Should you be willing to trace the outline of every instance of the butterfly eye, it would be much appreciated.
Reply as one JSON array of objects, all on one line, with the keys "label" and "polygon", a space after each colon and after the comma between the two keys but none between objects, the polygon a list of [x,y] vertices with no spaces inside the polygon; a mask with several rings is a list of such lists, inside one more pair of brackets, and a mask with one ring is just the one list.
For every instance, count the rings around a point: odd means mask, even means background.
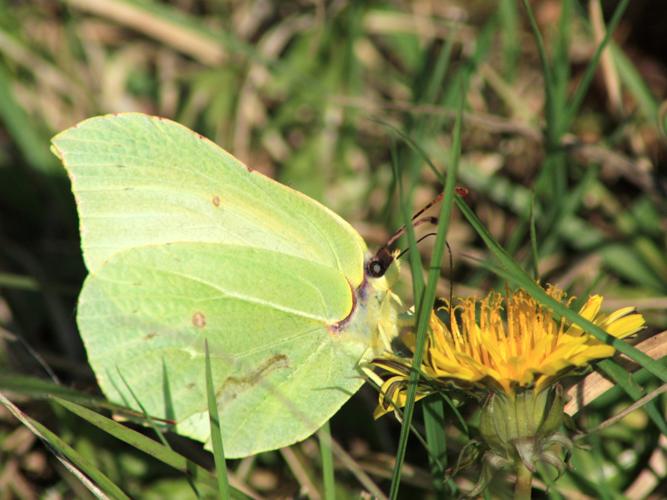
[{"label": "butterfly eye", "polygon": [[385,246],[380,248],[374,256],[370,258],[366,265],[366,276],[373,278],[379,278],[385,275],[387,270],[394,260],[394,254]]},{"label": "butterfly eye", "polygon": [[369,261],[367,268],[367,273],[370,277],[377,278],[383,276],[386,270],[386,269],[382,262],[378,258],[374,258]]}]

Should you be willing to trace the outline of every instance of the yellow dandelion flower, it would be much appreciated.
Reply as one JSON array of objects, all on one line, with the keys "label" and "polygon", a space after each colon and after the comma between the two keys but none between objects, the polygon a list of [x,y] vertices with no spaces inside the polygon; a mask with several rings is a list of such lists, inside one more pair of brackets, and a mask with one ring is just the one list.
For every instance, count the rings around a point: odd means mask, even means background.
[{"label": "yellow dandelion flower", "polygon": [[[530,389],[537,393],[548,387],[571,368],[586,366],[591,360],[612,356],[615,350],[564,319],[556,321],[549,309],[544,307],[523,290],[503,294],[492,292],[481,300],[473,298],[462,299],[453,307],[444,302],[436,309],[449,319],[444,323],[436,313],[432,314],[424,359],[420,370],[423,376],[417,391],[419,398],[434,392],[439,384],[447,383],[462,387],[485,388],[511,396],[521,389]],[[608,315],[601,314],[602,296],[592,295],[578,313],[616,338],[624,338],[642,329],[645,323],[643,317],[630,307],[620,309]],[[390,372],[393,376],[382,385],[376,417],[405,404],[411,358],[389,355],[385,358],[375,360],[373,364]],[[554,287],[549,287],[545,290],[552,298],[564,302],[564,292]],[[414,333],[410,332],[403,338],[407,347],[414,351]]]}]

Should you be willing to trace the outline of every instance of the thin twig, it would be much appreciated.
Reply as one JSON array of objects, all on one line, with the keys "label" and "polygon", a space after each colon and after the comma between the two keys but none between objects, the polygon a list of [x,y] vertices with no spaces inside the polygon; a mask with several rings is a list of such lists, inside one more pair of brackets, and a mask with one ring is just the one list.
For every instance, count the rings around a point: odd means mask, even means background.
[{"label": "thin twig", "polygon": [[667,382],[645,396],[639,399],[617,414],[604,421],[596,427],[588,431],[584,436],[593,433],[599,432],[607,428],[621,420],[634,411],[640,408],[649,402],[667,391]]}]

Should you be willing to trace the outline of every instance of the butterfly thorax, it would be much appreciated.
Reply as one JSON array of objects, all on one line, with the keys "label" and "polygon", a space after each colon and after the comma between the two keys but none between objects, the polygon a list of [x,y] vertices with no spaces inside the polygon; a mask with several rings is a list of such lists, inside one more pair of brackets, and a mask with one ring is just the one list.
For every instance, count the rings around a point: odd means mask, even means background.
[{"label": "butterfly thorax", "polygon": [[391,349],[392,341],[398,336],[397,321],[401,303],[400,299],[390,288],[395,280],[398,271],[397,264],[393,264],[385,275],[378,277],[373,277],[366,274],[362,283],[356,290],[351,290],[353,297],[353,306],[349,315],[329,328],[332,335],[339,336],[343,340],[361,343],[368,347],[360,361],[367,361]]}]

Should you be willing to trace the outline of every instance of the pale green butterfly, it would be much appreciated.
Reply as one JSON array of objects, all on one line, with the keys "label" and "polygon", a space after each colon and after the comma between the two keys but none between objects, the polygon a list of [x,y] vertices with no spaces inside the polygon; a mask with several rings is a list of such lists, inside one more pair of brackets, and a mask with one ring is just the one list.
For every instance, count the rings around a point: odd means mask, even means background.
[{"label": "pale green butterfly", "polygon": [[213,373],[227,457],[240,457],[292,444],[309,436],[339,409],[363,383],[360,365],[387,347],[396,333],[397,300],[383,274],[390,259],[371,259],[361,236],[342,218],[312,199],[250,169],[209,140],[170,120],[133,113],[90,118],[54,137],[52,149],[68,170],[78,208],[83,255],[89,272],[78,300],[77,321],[97,381],[109,399],[139,409],[137,399],[150,415],[175,421],[175,431],[206,443],[209,437],[204,368],[204,338],[213,353]]}]

